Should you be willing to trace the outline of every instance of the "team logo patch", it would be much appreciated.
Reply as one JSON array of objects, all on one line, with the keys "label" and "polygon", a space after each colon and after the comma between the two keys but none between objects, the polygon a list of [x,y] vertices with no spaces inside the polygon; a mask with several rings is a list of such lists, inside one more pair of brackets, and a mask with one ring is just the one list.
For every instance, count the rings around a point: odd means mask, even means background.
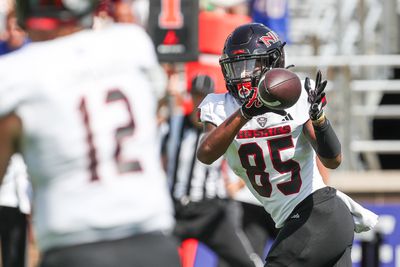
[{"label": "team logo patch", "polygon": [[280,42],[279,38],[275,32],[271,31],[264,36],[260,37],[260,40],[268,47],[269,47],[273,44]]},{"label": "team logo patch", "polygon": [[266,127],[265,126],[267,122],[267,118],[263,117],[260,117],[256,119],[257,123],[262,127]]}]

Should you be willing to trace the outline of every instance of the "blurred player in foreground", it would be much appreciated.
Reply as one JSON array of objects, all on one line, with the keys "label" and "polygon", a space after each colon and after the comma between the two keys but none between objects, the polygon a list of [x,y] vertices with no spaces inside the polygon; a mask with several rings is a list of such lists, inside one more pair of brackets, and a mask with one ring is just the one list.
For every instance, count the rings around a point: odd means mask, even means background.
[{"label": "blurred player in foreground", "polygon": [[40,267],[83,267],[180,266],[176,242],[164,233],[171,231],[174,223],[172,206],[165,177],[160,162],[156,134],[156,94],[151,74],[158,64],[151,41],[142,29],[133,25],[115,25],[100,31],[90,30],[95,1],[91,0],[69,1],[43,1],[21,0],[16,2],[19,23],[28,33],[33,43],[3,58],[0,65],[0,176],[4,175],[9,159],[13,153],[21,151],[25,159],[32,182],[34,195],[33,212],[37,241],[43,256]]},{"label": "blurred player in foreground", "polygon": [[[201,116],[206,133],[199,146],[198,157],[203,163],[210,164],[225,154],[229,164],[234,172],[245,180],[246,185],[271,215],[280,231],[267,257],[265,266],[306,266],[310,267],[335,266],[351,266],[351,250],[355,227],[351,211],[342,199],[338,197],[336,190],[324,184],[314,159],[317,155],[327,168],[337,168],[341,161],[341,146],[331,125],[325,116],[323,110],[326,81],[322,81],[320,71],[314,83],[307,78],[299,100],[294,106],[277,113],[265,106],[256,104],[257,86],[261,76],[271,68],[285,67],[284,45],[275,33],[263,25],[254,23],[237,27],[227,39],[220,62],[229,93],[223,94],[209,94],[200,106]],[[364,230],[369,229],[376,221],[376,216],[365,210],[372,220],[371,225],[365,225]]]}]

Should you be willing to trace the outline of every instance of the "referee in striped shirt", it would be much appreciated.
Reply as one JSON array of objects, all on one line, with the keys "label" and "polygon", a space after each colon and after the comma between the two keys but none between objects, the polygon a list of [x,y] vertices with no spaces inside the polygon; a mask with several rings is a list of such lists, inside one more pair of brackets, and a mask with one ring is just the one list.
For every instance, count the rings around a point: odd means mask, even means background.
[{"label": "referee in striped shirt", "polygon": [[208,75],[198,75],[193,79],[190,94],[195,108],[190,114],[172,116],[169,121],[169,130],[163,141],[163,154],[167,169],[171,192],[175,207],[176,226],[174,231],[176,236],[182,241],[191,238],[195,238],[208,246],[220,257],[219,266],[246,267],[255,267],[249,255],[249,248],[245,246],[238,234],[238,230],[228,209],[229,202],[223,177],[221,172],[223,161],[222,157],[211,165],[206,165],[197,160],[196,151],[202,132],[202,126],[198,119],[197,107],[206,95],[214,92],[214,82]]}]

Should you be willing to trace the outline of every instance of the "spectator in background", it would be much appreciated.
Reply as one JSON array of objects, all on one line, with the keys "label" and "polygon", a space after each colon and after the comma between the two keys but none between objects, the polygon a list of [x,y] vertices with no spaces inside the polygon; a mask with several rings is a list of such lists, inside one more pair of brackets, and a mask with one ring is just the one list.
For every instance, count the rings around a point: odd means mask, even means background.
[{"label": "spectator in background", "polygon": [[6,38],[4,37],[6,30],[6,23],[5,23],[7,15],[9,11],[9,2],[11,1],[0,1],[0,40],[4,40]]},{"label": "spectator in background", "polygon": [[8,12],[7,12],[5,24],[5,33],[4,40],[0,41],[0,56],[3,55],[7,54],[20,48],[24,45],[29,42],[29,40],[25,32],[18,26],[15,12],[14,8],[10,8]]},{"label": "spectator in background", "polygon": [[0,187],[0,234],[1,244],[2,266],[5,267],[25,267],[27,260],[26,261],[27,234],[29,217],[31,210],[31,188],[24,162],[20,154],[13,154],[2,183]]},{"label": "spectator in background", "polygon": [[35,44],[15,52],[0,61],[0,177],[4,176],[10,157],[17,152],[22,152],[32,181],[34,197],[34,217],[35,235],[42,254],[41,267],[117,267],[181,266],[175,240],[169,234],[174,225],[173,208],[164,173],[160,162],[156,120],[157,88],[151,73],[157,70],[158,64],[152,41],[143,29],[133,24],[123,25],[116,23],[104,30],[90,31],[96,0],[69,1],[67,6],[65,1],[35,1],[17,0],[18,20]]},{"label": "spectator in background", "polygon": [[210,247],[220,258],[220,266],[247,266],[252,267],[256,266],[251,260],[247,249],[239,237],[233,219],[228,209],[229,202],[222,174],[222,166],[223,158],[218,159],[214,164],[209,166],[202,163],[196,159],[196,152],[202,129],[201,125],[198,120],[197,106],[207,94],[214,92],[214,82],[208,75],[198,75],[192,80],[190,94],[193,101],[193,110],[187,114],[171,116],[169,123],[169,130],[163,141],[163,155],[166,159],[167,170],[171,193],[175,206],[176,225],[174,233],[181,241],[191,238],[195,238]]}]

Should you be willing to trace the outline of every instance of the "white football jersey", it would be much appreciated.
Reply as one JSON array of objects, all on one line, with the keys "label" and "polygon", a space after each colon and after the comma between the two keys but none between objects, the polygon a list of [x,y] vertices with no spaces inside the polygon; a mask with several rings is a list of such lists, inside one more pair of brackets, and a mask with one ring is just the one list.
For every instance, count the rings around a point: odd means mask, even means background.
[{"label": "white football jersey", "polygon": [[13,111],[21,118],[23,126],[23,139],[22,150],[32,181],[34,193],[34,216],[37,238],[42,251],[52,247],[109,239],[121,238],[136,233],[171,229],[174,223],[172,207],[165,174],[162,170],[159,155],[159,141],[157,137],[155,81],[149,78],[150,72],[159,68],[152,42],[143,29],[133,25],[116,25],[99,31],[88,30],[47,42],[33,43],[10,55],[2,58],[0,64],[0,117]]},{"label": "white football jersey", "polygon": [[[273,113],[268,113],[255,117],[243,126],[225,153],[228,163],[237,176],[242,178],[252,193],[263,205],[266,211],[270,213],[275,222],[276,227],[280,228],[297,204],[313,192],[325,186],[315,163],[316,154],[303,132],[303,125],[309,118],[308,112],[309,105],[304,87],[297,103],[290,108],[286,109],[287,115],[283,116]],[[204,122],[211,122],[217,126],[242,106],[227,92],[226,94],[209,94],[200,105],[201,112],[200,119]]]}]

